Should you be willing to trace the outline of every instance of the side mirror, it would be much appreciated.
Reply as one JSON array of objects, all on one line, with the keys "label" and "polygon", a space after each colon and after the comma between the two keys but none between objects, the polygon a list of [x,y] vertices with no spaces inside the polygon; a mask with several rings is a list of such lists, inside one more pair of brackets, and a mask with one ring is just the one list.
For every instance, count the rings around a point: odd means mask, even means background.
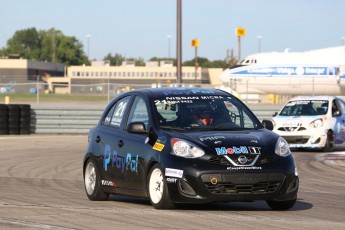
[{"label": "side mirror", "polygon": [[334,111],[333,113],[333,117],[336,117],[340,116],[340,112],[338,111]]},{"label": "side mirror", "polygon": [[128,125],[127,130],[129,133],[136,134],[148,134],[147,129],[146,131],[145,124],[142,122],[133,122]]},{"label": "side mirror", "polygon": [[273,122],[269,120],[263,120],[262,123],[265,128],[272,131],[274,128]]}]

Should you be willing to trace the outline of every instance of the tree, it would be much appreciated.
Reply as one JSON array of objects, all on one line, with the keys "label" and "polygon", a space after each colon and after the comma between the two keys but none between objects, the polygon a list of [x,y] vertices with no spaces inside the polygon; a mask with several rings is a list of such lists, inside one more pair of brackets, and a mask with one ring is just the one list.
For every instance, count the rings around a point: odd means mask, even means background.
[{"label": "tree", "polygon": [[82,48],[83,48],[82,44],[74,37],[70,37],[62,36],[57,43],[57,60],[68,65],[73,65],[88,64],[88,59],[84,53]]},{"label": "tree", "polygon": [[110,65],[113,66],[119,66],[125,61],[133,61],[135,62],[135,66],[144,66],[145,64],[145,63],[144,59],[139,57],[140,58],[126,58],[123,56],[117,53],[116,53],[113,57],[111,53],[107,53],[109,54],[102,59],[110,61]]},{"label": "tree", "polygon": [[23,58],[40,61],[45,61],[62,63],[66,65],[75,65],[88,64],[88,59],[83,50],[83,44],[74,37],[65,36],[62,32],[53,28],[47,31],[42,30],[38,31],[34,28],[27,29],[16,31],[12,38],[7,41],[7,46],[0,53],[3,55],[19,54]]},{"label": "tree", "polygon": [[[229,67],[230,66],[228,62],[225,60],[220,60],[210,61],[206,58],[202,57],[198,57],[197,60],[198,65],[199,67],[210,68],[222,68],[224,69]],[[183,62],[182,66],[195,66],[195,57],[194,59]]]},{"label": "tree", "polygon": [[108,60],[110,61],[110,65],[113,66],[120,66],[125,59],[125,57],[117,53],[116,53],[113,57],[111,53],[109,53],[102,59],[104,60]]},{"label": "tree", "polygon": [[210,62],[204,63],[203,67],[208,68],[222,68],[224,69],[229,67],[229,64],[224,60],[215,60]]},{"label": "tree", "polygon": [[[206,58],[201,57],[197,57],[197,61],[198,65],[203,67],[204,63],[208,62],[210,61]],[[195,57],[194,59],[187,61],[183,62],[182,65],[185,66],[195,66]]]},{"label": "tree", "polygon": [[39,55],[39,51],[41,47],[41,41],[39,35],[39,34],[35,28],[29,28],[29,29],[17,31],[12,38],[7,41],[7,49],[5,49],[4,53],[8,55],[11,54],[19,54],[19,55],[28,59],[34,59],[34,60],[38,59]]},{"label": "tree", "polygon": [[154,57],[149,60],[150,61],[158,61],[156,62],[165,61],[173,61],[173,64],[175,67],[177,62],[175,58],[162,58]]}]

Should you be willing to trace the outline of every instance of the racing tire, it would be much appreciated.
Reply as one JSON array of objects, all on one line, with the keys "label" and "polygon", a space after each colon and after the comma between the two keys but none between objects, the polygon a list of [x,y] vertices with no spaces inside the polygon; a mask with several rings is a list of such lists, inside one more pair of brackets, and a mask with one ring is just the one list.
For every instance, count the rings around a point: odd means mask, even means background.
[{"label": "racing tire", "polygon": [[147,182],[147,189],[150,201],[152,205],[155,209],[173,209],[175,206],[171,200],[169,194],[165,177],[164,176],[164,171],[157,162],[151,169],[148,175]]},{"label": "racing tire", "polygon": [[19,117],[20,109],[19,111],[19,106],[17,105],[8,105],[8,113],[9,117]]},{"label": "racing tire", "polygon": [[0,129],[0,135],[8,135],[8,130],[2,129]]},{"label": "racing tire", "polygon": [[296,199],[292,200],[280,201],[271,200],[267,200],[266,202],[271,209],[274,210],[281,211],[290,209],[295,205],[296,201]]},{"label": "racing tire", "polygon": [[9,126],[8,125],[8,121],[7,117],[0,117],[0,128],[5,127]]},{"label": "racing tire", "polygon": [[8,110],[7,105],[0,104],[0,117],[2,117],[6,116],[6,118],[8,114]]},{"label": "racing tire", "polygon": [[20,125],[16,124],[9,123],[8,128],[8,134],[12,135],[16,135],[20,134],[19,131],[19,126]]},{"label": "racing tire", "polygon": [[89,199],[89,200],[96,201],[103,201],[108,199],[109,195],[102,190],[101,186],[100,173],[96,163],[91,157],[87,162],[85,166],[84,173],[84,184],[86,193]]},{"label": "racing tire", "polygon": [[334,140],[334,136],[332,132],[330,131],[328,131],[327,136],[326,142],[324,147],[322,149],[323,152],[332,152],[333,150]]},{"label": "racing tire", "polygon": [[19,105],[20,111],[20,119],[30,120],[31,114],[31,108],[29,104],[22,104],[24,105]]},{"label": "racing tire", "polygon": [[19,132],[19,134],[28,135],[30,134],[30,129],[21,129]]}]

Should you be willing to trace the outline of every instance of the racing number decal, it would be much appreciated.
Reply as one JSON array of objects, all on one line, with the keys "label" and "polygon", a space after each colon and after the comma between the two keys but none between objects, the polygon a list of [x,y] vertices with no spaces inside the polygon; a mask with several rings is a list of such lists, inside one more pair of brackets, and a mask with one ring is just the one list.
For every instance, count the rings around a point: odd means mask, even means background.
[{"label": "racing number decal", "polygon": [[120,127],[120,124],[125,110],[128,102],[128,100],[124,101],[122,101],[117,105],[113,114],[112,120],[111,121],[111,125],[116,127]]},{"label": "racing number decal", "polygon": [[124,113],[127,103],[127,101],[121,101],[119,105],[117,107],[115,113],[114,111],[114,116],[117,117],[122,117],[123,113]]}]

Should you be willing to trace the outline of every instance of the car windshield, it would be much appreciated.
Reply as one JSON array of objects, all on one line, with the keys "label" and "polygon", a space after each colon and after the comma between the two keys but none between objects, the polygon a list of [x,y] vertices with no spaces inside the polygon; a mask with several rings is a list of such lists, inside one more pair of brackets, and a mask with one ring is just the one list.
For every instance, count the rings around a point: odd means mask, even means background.
[{"label": "car windshield", "polygon": [[182,131],[189,130],[230,130],[253,129],[263,128],[260,122],[247,107],[242,104],[237,98],[229,96],[213,95],[212,96],[206,95],[192,95],[194,96],[179,97],[175,96],[171,97],[165,96],[160,97],[153,100],[156,110],[155,110],[157,119],[159,120],[159,124],[161,128],[166,129],[178,130]]},{"label": "car windshield", "polygon": [[295,101],[292,101],[288,102],[282,110],[279,115],[282,116],[307,116],[324,115],[327,113],[328,109],[328,101],[326,100],[299,100]]}]

